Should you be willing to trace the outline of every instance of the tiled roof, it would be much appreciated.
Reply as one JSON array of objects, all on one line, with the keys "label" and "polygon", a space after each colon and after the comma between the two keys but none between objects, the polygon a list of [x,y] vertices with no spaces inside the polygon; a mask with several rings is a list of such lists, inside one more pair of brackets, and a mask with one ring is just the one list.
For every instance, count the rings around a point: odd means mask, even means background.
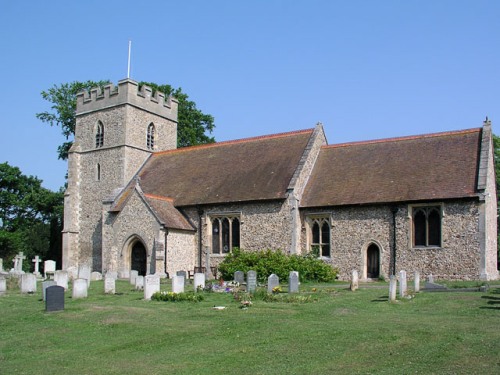
[{"label": "tiled roof", "polygon": [[280,199],[286,198],[286,190],[314,129],[300,131],[212,144],[178,149],[153,154],[139,173],[141,187],[145,194],[173,198],[175,207],[205,204]]},{"label": "tiled roof", "polygon": [[301,201],[301,207],[314,207],[427,200],[471,197],[475,196],[481,136],[481,128],[454,132],[440,133],[420,136],[408,137],[326,146],[322,148]]},{"label": "tiled roof", "polygon": [[185,217],[173,206],[173,199],[158,197],[146,194],[145,197],[148,202],[150,206],[155,212],[157,216],[167,228],[179,229],[192,231],[195,230]]}]

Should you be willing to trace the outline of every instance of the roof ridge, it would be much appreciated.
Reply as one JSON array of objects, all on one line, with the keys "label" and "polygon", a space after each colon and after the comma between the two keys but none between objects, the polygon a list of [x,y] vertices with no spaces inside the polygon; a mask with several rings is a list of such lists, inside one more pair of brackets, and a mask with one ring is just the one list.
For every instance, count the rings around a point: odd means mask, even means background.
[{"label": "roof ridge", "polygon": [[161,155],[169,153],[190,151],[196,149],[200,149],[216,147],[220,146],[250,142],[268,139],[278,138],[295,135],[306,133],[314,131],[314,128],[307,129],[293,131],[278,133],[268,135],[264,135],[245,138],[238,139],[205,144],[185,147],[169,150],[161,151],[153,153],[153,155]]},{"label": "roof ridge", "polygon": [[416,139],[431,138],[436,137],[449,136],[465,134],[481,131],[482,128],[472,128],[468,129],[453,131],[449,131],[433,133],[416,135],[397,137],[379,139],[363,141],[348,142],[336,144],[326,145],[322,146],[322,148],[331,148],[344,147],[356,145],[374,144],[379,143],[394,142],[410,140]]}]

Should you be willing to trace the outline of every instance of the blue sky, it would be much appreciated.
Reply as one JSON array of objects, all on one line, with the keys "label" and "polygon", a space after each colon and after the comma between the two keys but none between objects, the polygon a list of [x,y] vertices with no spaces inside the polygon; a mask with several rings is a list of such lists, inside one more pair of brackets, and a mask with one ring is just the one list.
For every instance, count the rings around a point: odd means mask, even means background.
[{"label": "blue sky", "polygon": [[334,1],[330,0],[176,1],[23,1],[3,0],[0,6],[0,72],[3,88],[0,92],[0,161],[19,167],[23,173],[39,177],[47,188],[56,190],[65,183],[66,162],[58,161],[56,149],[64,140],[58,128],[52,128],[36,119],[35,114],[50,109],[39,93],[55,84],[75,81],[109,79],[115,83],[127,76],[128,40],[132,40],[131,79],[170,84],[183,89],[202,111],[215,117],[215,138],[219,141],[310,128],[319,121],[323,123],[330,144],[480,127],[486,115],[492,120],[494,133],[500,133],[500,1]]}]

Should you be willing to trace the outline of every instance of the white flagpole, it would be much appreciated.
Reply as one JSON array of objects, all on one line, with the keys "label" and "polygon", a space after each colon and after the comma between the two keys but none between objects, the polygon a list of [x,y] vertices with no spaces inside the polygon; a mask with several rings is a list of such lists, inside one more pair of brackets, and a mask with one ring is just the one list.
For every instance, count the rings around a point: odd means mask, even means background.
[{"label": "white flagpole", "polygon": [[130,68],[131,52],[131,40],[129,40],[128,49],[128,64],[127,77],[129,80],[130,76]]}]

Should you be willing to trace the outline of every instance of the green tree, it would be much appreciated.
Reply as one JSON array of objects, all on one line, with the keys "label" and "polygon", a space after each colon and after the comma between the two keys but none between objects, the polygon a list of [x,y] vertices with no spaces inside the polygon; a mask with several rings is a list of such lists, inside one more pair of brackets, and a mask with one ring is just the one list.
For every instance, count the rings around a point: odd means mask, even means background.
[{"label": "green tree", "polygon": [[[94,81],[79,82],[65,83],[59,85],[55,85],[46,91],[42,91],[41,96],[52,104],[51,110],[36,114],[36,117],[43,122],[53,126],[60,126],[63,135],[67,141],[63,142],[58,148],[58,155],[59,159],[66,160],[68,156],[68,152],[72,144],[71,138],[74,137],[76,121],[75,117],[76,107],[76,95],[83,90],[89,90],[95,87],[103,87],[111,82],[108,80]],[[215,128],[213,116],[203,113],[196,107],[196,103],[190,100],[187,94],[183,92],[181,88],[174,88],[168,84],[160,85],[153,83],[140,82],[141,85],[145,84],[168,95],[173,95],[179,101],[178,118],[178,147],[182,147],[215,142],[215,139],[207,134],[211,134]]]},{"label": "green tree", "polygon": [[[63,191],[53,192],[41,186],[42,181],[36,177],[23,175],[19,169],[6,163],[0,163],[0,257],[9,260],[18,252],[22,251],[28,256],[39,255],[44,258],[48,256],[57,260],[61,255],[60,233],[62,229]],[[25,266],[29,267],[30,263],[25,261]],[[59,236],[54,236],[55,232]]]}]

